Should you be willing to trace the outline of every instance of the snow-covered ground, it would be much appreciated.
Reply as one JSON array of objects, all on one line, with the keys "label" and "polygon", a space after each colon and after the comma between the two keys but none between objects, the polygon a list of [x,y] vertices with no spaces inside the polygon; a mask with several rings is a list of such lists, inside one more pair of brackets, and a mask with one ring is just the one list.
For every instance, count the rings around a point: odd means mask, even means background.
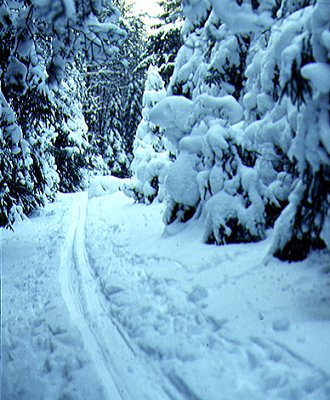
[{"label": "snow-covered ground", "polygon": [[199,221],[186,225],[173,225],[165,229],[162,222],[163,204],[156,204],[148,206],[135,204],[116,188],[120,181],[103,179],[93,185],[88,193],[59,196],[57,202],[49,205],[32,218],[17,224],[15,232],[2,231],[2,400],[9,400],[118,400],[159,400],[166,399],[189,400],[268,400],[297,399],[330,400],[330,263],[328,254],[316,253],[304,262],[287,264],[272,259],[266,266],[263,261],[269,247],[269,239],[262,243],[219,247],[206,245],[201,242]]}]

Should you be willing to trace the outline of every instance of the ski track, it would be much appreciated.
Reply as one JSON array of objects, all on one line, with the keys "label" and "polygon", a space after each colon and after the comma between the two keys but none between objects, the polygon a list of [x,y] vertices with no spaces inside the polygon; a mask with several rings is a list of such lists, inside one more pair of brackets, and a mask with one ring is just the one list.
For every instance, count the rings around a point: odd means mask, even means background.
[{"label": "ski track", "polygon": [[[93,364],[107,395],[107,400],[164,400],[169,398],[162,386],[161,379],[154,371],[150,371],[138,358],[119,326],[106,315],[105,304],[107,300],[102,292],[90,266],[85,246],[85,224],[88,198],[86,193],[82,193],[79,199],[73,208],[72,218],[69,224],[66,243],[61,254],[60,278],[63,297],[67,306],[73,322],[80,331],[85,348],[90,355]],[[138,386],[137,382],[144,382]]]},{"label": "ski track", "polygon": [[[60,277],[62,292],[73,322],[81,333],[85,348],[89,354],[109,400],[207,400],[200,390],[196,390],[195,384],[182,368],[177,369],[171,362],[163,364],[153,358],[152,348],[144,348],[134,342],[119,316],[109,310],[111,300],[102,286],[102,278],[91,266],[85,244],[85,229],[88,199],[87,194],[83,192],[74,206],[65,245],[62,251]],[[213,336],[217,344],[214,350],[228,362],[228,366],[237,374],[242,366],[248,376],[258,385],[263,385],[265,394],[273,395],[279,382],[277,369],[282,368],[288,373],[292,367],[294,375],[290,379],[299,379],[300,371],[305,373],[315,371],[316,380],[321,387],[329,381],[329,377],[313,365],[279,342],[268,338],[251,337],[244,341],[238,340],[220,326],[196,306],[195,321],[199,321],[195,329],[213,332]],[[116,259],[128,265],[132,264],[134,255],[125,253],[125,249],[110,243],[108,249],[114,256],[113,263]],[[144,255],[144,261],[161,262],[165,257]],[[166,257],[166,261],[178,266],[178,261]],[[227,376],[220,378],[224,385]],[[249,271],[235,277],[239,279]],[[245,396],[236,398],[249,398],[248,391]],[[236,378],[240,379],[239,373]]]}]

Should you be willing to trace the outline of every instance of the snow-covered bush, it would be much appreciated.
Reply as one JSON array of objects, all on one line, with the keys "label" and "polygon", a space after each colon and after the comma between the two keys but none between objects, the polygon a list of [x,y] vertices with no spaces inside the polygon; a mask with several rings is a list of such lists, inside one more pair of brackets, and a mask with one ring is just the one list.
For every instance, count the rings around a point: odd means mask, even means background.
[{"label": "snow-covered bush", "polygon": [[143,118],[138,127],[133,145],[133,152],[134,156],[131,167],[133,174],[133,178],[131,183],[123,186],[123,190],[129,197],[133,197],[136,201],[150,203],[157,197],[161,202],[164,198],[164,183],[170,161],[169,157],[169,153],[165,148],[163,137],[163,132],[161,129],[150,122],[150,110],[162,99],[166,96],[163,80],[159,74],[157,68],[151,66],[148,71],[143,98],[143,108],[142,112]]}]

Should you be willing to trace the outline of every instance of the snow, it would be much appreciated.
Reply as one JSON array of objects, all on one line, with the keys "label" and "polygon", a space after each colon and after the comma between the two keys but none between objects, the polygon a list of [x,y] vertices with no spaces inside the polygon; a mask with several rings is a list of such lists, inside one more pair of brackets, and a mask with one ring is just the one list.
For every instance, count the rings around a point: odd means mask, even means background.
[{"label": "snow", "polygon": [[322,238],[325,242],[328,248],[330,247],[330,211],[328,210],[323,227],[323,229],[321,235]]},{"label": "snow", "polygon": [[20,61],[15,57],[11,55],[10,59],[6,76],[7,80],[6,84],[10,86],[12,86],[16,89],[18,93],[25,93],[25,92],[27,88],[26,83],[27,71],[27,67]]},{"label": "snow", "polygon": [[137,128],[133,145],[133,159],[131,165],[131,169],[133,173],[133,178],[131,182],[123,187],[123,191],[131,198],[148,203],[152,202],[156,197],[161,201],[165,195],[165,179],[170,162],[169,153],[165,147],[163,135],[161,130],[150,122],[150,112],[166,95],[163,81],[156,67],[150,66],[145,84],[145,90],[143,96],[143,105],[142,114],[143,118]]},{"label": "snow", "polygon": [[223,246],[208,246],[202,242],[200,222],[196,220],[188,225],[175,223],[165,229],[162,220],[165,204],[155,202],[150,205],[136,204],[117,189],[124,184],[119,178],[95,178],[90,192],[58,196],[58,200],[30,218],[16,224],[16,232],[2,231],[2,329],[3,339],[2,356],[3,374],[2,400],[23,399],[122,399],[147,400],[178,399],[219,400],[219,395],[229,399],[303,399],[328,400],[330,395],[330,300],[329,296],[330,276],[328,252],[315,252],[304,262],[287,264],[271,258],[266,266],[263,262],[273,238],[258,243]]},{"label": "snow", "polygon": [[67,18],[74,18],[72,17],[76,14],[76,10],[75,6],[74,1],[70,0],[64,0],[65,13],[66,13]]},{"label": "snow", "polygon": [[229,95],[218,98],[204,93],[197,97],[195,101],[196,103],[195,113],[199,116],[208,115],[211,113],[214,114],[218,113],[220,117],[224,118],[227,121],[232,124],[239,122],[243,117],[243,110],[241,106],[235,99],[233,96]]},{"label": "snow", "polygon": [[72,211],[76,203],[72,196],[60,198],[57,203],[48,207],[33,218],[17,225],[16,233],[2,232],[2,394],[2,400],[19,399],[54,399],[74,396],[74,393],[92,398],[97,395],[101,400],[103,391],[92,368],[87,354],[83,347],[81,335],[70,319],[69,313],[61,291],[60,278],[61,267],[66,268],[68,260],[64,257],[67,244],[71,217],[68,210]]},{"label": "snow", "polygon": [[149,116],[150,121],[154,124],[166,129],[166,135],[168,139],[176,143],[176,141],[181,139],[189,129],[189,118],[193,111],[193,102],[183,96],[171,96],[163,99],[151,109]]},{"label": "snow", "polygon": [[272,23],[272,20],[269,13],[265,13],[258,15],[253,11],[251,5],[244,3],[240,6],[237,3],[230,0],[212,0],[211,2],[215,11],[218,16],[229,28],[232,33],[246,33],[259,31],[264,30],[270,27]]},{"label": "snow", "polygon": [[315,8],[311,20],[312,29],[314,36],[312,40],[313,44],[313,54],[316,61],[323,62],[327,62],[329,54],[329,42],[325,33],[329,30],[330,12],[330,3],[326,1],[318,1],[315,6]]},{"label": "snow", "polygon": [[183,14],[187,17],[194,23],[198,22],[206,15],[208,10],[210,6],[210,1],[208,0],[186,0],[182,1],[182,6]]},{"label": "snow", "polygon": [[313,87],[318,91],[325,94],[330,92],[330,65],[325,63],[312,63],[304,66],[301,71],[302,75],[305,79],[309,79],[312,83]]},{"label": "snow", "polygon": [[177,203],[186,204],[189,206],[194,206],[198,202],[199,196],[199,190],[196,181],[197,172],[194,167],[198,158],[194,155],[191,155],[185,152],[181,152],[177,159],[175,161],[170,167],[168,172],[167,181],[167,189],[171,194],[173,198]]}]

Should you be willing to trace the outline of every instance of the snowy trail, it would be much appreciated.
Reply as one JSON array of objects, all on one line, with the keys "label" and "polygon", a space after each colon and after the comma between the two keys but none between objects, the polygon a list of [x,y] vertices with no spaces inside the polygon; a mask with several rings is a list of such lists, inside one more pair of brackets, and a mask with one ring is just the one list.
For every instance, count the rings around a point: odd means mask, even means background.
[{"label": "snowy trail", "polygon": [[[126,204],[121,194],[116,194],[105,201],[101,198],[91,200],[88,215],[87,233],[88,241],[88,252],[92,262],[91,266],[102,282],[101,288],[110,301],[108,305],[108,314],[121,328],[142,359],[147,360],[154,370],[162,371],[167,392],[171,398],[183,400],[254,399],[300,399],[327,400],[329,393],[329,375],[291,345],[303,343],[308,334],[286,325],[287,321],[282,315],[282,308],[298,297],[293,290],[287,298],[285,280],[282,274],[292,273],[293,289],[305,294],[311,283],[305,278],[291,270],[268,270],[259,260],[263,258],[259,246],[222,248],[208,248],[193,242],[187,230],[184,241],[175,236],[159,240],[162,234],[162,227],[155,228],[150,222],[156,219],[157,208]],[[276,302],[279,312],[269,312],[267,308]],[[261,288],[255,295],[252,289],[256,283]],[[282,294],[278,301],[274,297],[278,292]],[[247,257],[255,260],[251,265]],[[104,236],[108,240],[105,248]],[[277,292],[277,281],[281,286]],[[284,338],[291,338],[287,344]]]},{"label": "snowy trail", "polygon": [[90,355],[96,371],[107,394],[107,398],[113,400],[127,400],[168,399],[167,395],[163,392],[159,378],[141,363],[123,335],[115,324],[106,314],[106,300],[100,289],[97,279],[94,275],[90,266],[85,246],[85,223],[88,198],[86,193],[82,193],[79,198],[74,208],[66,243],[62,252],[60,278],[62,289],[62,293],[70,313],[73,322],[81,332],[85,348]]},{"label": "snowy trail", "polygon": [[4,312],[4,400],[58,400],[62,399],[133,400],[215,400],[224,399],[247,400],[328,400],[330,396],[330,311],[330,276],[329,259],[322,254],[314,254],[307,262],[287,265],[274,261],[266,267],[261,263],[267,247],[264,243],[223,247],[210,247],[203,244],[193,226],[174,235],[164,235],[161,204],[147,206],[134,204],[121,193],[112,188],[117,182],[110,181],[109,195],[92,198],[91,192],[60,196],[58,202],[50,205],[39,215],[19,225],[16,233],[6,232],[4,236],[5,283]]},{"label": "snowy trail", "polygon": [[[103,385],[107,389],[107,393],[111,392],[114,399],[121,399],[120,395],[105,361],[105,354],[101,349],[91,327],[87,319],[87,315],[89,311],[87,307],[86,294],[82,292],[82,281],[86,279],[91,283],[91,277],[86,276],[86,268],[77,269],[81,266],[85,264],[85,254],[78,251],[82,246],[76,243],[80,235],[85,222],[80,219],[84,217],[84,199],[81,197],[73,209],[72,219],[69,225],[69,230],[67,234],[67,240],[61,255],[61,260],[60,279],[63,297],[68,308],[72,321],[78,328],[81,333],[85,347],[88,350]],[[108,395],[108,399],[112,398]]]}]

